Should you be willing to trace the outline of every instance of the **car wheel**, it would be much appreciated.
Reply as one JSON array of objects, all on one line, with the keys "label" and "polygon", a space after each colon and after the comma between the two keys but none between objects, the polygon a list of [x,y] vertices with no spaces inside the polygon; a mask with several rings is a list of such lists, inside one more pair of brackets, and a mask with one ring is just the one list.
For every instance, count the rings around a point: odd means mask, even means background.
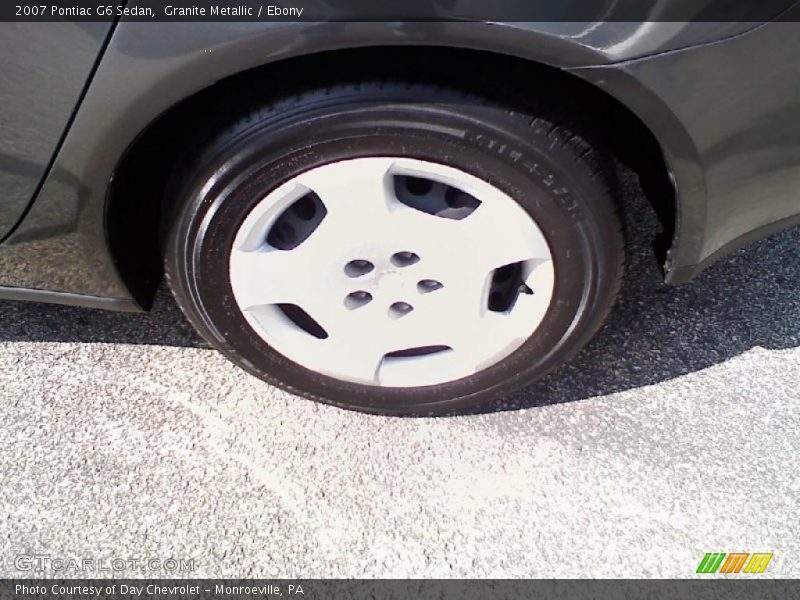
[{"label": "car wheel", "polygon": [[475,406],[501,397],[541,377],[575,353],[600,326],[617,293],[624,258],[621,226],[611,189],[614,173],[604,153],[557,118],[453,90],[413,84],[361,83],[308,92],[241,113],[204,144],[203,150],[178,173],[165,256],[167,277],[180,306],[207,340],[245,370],[291,392],[346,408],[386,414],[436,414]]}]

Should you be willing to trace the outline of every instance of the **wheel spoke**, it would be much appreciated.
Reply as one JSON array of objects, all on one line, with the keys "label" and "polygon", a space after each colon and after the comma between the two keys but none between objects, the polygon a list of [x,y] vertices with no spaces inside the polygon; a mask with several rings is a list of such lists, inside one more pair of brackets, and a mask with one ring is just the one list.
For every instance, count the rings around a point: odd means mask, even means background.
[{"label": "wheel spoke", "polygon": [[367,384],[377,384],[378,371],[385,353],[381,348],[355,340],[335,339],[331,338],[319,344],[317,350],[309,352],[309,357],[323,367],[319,370],[329,376],[340,378],[344,375],[349,380]]},{"label": "wheel spoke", "polygon": [[502,203],[483,202],[477,209],[459,224],[463,223],[460,236],[466,248],[474,249],[473,255],[478,264],[484,265],[490,269],[498,268],[502,266],[527,260],[550,258],[550,252],[544,237],[531,229],[529,217],[517,205],[507,206]]},{"label": "wheel spoke", "polygon": [[515,206],[508,210],[496,209],[485,201],[463,220],[447,219],[424,213],[404,205],[396,211],[392,221],[392,229],[395,235],[414,240],[415,247],[437,258],[444,268],[457,269],[464,268],[481,277],[488,272],[505,265],[533,259],[550,259],[550,251],[542,235],[531,231],[530,220],[522,210]]},{"label": "wheel spoke", "polygon": [[[391,329],[386,331],[386,336],[390,341],[384,345],[386,353],[399,350],[442,345],[456,349],[474,343],[474,332],[481,326],[481,295],[471,294],[465,290],[459,291],[454,288],[449,294],[440,296],[440,305],[443,309],[438,309],[434,306],[421,305],[419,309],[391,324]],[[445,313],[448,318],[442,318]]]},{"label": "wheel spoke", "polygon": [[[487,348],[485,344],[485,334],[492,335],[487,325],[478,315],[480,311],[476,301],[474,310],[464,310],[445,319],[420,318],[415,322],[409,317],[409,323],[403,323],[403,329],[394,336],[394,351],[401,350],[436,347],[441,346],[442,350],[429,354],[392,358],[383,362],[378,372],[378,380],[381,385],[402,386],[412,377],[421,385],[460,378],[474,373],[481,368]],[[469,313],[470,320],[466,322],[460,318],[462,313]],[[498,346],[497,341],[489,337],[492,347]]]},{"label": "wheel spoke", "polygon": [[477,325],[473,339],[475,343],[467,349],[475,350],[478,345],[483,346],[485,354],[502,353],[504,347],[517,343],[521,343],[529,336],[536,325],[541,321],[549,307],[554,283],[554,273],[552,260],[538,260],[524,282],[532,293],[519,293],[512,308],[504,313],[484,310]]},{"label": "wheel spoke", "polygon": [[265,304],[293,303],[307,295],[309,278],[305,268],[305,263],[301,263],[299,254],[292,250],[285,251],[262,247],[261,249],[250,251],[233,249],[230,262],[230,272],[231,280],[236,282],[235,291],[237,301],[243,309]]},{"label": "wheel spoke", "polygon": [[321,224],[308,240],[315,247],[324,247],[324,252],[336,252],[352,246],[352,233],[362,228],[370,230],[370,238],[391,229],[392,211],[398,204],[391,189],[392,183],[389,173],[392,163],[391,159],[377,158],[336,162],[336,169],[317,169],[301,175],[298,179],[301,184],[316,193],[325,206],[327,213]]}]

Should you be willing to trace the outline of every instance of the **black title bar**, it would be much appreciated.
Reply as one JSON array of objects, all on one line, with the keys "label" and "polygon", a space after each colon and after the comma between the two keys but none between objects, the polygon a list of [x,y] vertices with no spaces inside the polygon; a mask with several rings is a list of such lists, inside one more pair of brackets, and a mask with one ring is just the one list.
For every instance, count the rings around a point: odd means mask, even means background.
[{"label": "black title bar", "polygon": [[148,22],[171,21],[311,21],[439,21],[556,22],[694,22],[745,22],[760,23],[777,19],[792,20],[799,15],[789,10],[797,0],[396,0],[109,0],[58,0],[54,1],[18,0],[4,0],[0,4],[0,21],[112,21],[120,19]]}]

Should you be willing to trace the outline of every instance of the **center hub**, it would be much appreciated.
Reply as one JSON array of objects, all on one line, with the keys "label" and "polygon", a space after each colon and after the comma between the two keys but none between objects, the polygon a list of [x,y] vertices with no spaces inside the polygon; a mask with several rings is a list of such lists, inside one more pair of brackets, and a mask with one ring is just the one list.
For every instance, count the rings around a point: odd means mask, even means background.
[{"label": "center hub", "polygon": [[402,274],[396,271],[389,271],[378,276],[377,287],[381,292],[390,293],[400,293],[406,288],[405,278]]}]

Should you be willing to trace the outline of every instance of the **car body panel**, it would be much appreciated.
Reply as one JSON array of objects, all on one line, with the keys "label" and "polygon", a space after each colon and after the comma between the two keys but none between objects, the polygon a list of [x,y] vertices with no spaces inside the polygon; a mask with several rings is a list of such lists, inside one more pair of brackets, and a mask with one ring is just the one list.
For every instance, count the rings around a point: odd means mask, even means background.
[{"label": "car body panel", "polygon": [[[618,97],[646,120],[664,147],[681,195],[679,227],[668,270],[681,269],[673,280],[682,280],[711,258],[750,240],[752,230],[770,231],[792,224],[800,211],[800,27],[797,23],[776,22],[735,40],[613,66],[614,73],[607,76],[607,68],[579,70],[584,77]],[[656,103],[642,91],[642,87],[658,98],[660,105],[668,106],[674,120],[652,114]],[[623,82],[628,78],[636,81],[635,90]],[[666,144],[665,139],[681,137]]]},{"label": "car body panel", "polygon": [[229,75],[286,58],[337,49],[386,45],[442,45],[508,54],[565,69],[597,85],[635,112],[657,137],[675,181],[680,200],[675,240],[667,266],[667,280],[678,283],[720,250],[751,230],[800,212],[795,191],[799,188],[798,121],[783,123],[800,104],[800,68],[791,55],[800,50],[800,26],[790,23],[751,24],[745,23],[510,23],[154,23],[119,22],[47,179],[27,217],[0,250],[0,297],[24,297],[23,287],[64,293],[54,300],[103,306],[105,297],[118,308],[137,306],[109,251],[105,219],[108,187],[124,152],[150,124],[173,105]]},{"label": "car body panel", "polygon": [[22,23],[5,23],[0,26],[0,124],[0,241],[14,227],[26,209],[48,167],[57,145],[67,125],[111,27],[111,23],[68,23],[26,22]]}]

